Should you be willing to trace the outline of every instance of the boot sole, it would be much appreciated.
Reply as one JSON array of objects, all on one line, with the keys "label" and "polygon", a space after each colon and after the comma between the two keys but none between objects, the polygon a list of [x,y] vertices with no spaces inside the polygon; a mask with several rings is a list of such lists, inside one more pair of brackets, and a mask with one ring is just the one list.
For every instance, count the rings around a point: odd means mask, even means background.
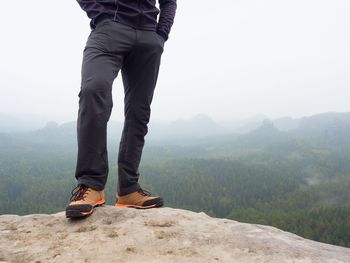
[{"label": "boot sole", "polygon": [[78,208],[81,208],[81,206],[77,205],[68,206],[66,209],[66,218],[80,218],[85,217],[90,215],[94,212],[94,208],[101,206],[104,204],[105,204],[105,200],[100,200],[94,205],[92,207],[89,211],[82,211]]},{"label": "boot sole", "polygon": [[130,208],[143,209],[147,209],[151,208],[160,207],[164,205],[164,202],[162,201],[160,201],[156,203],[151,205],[145,206],[136,205],[132,204],[122,204],[116,203],[115,206],[117,207],[126,208],[124,207]]}]

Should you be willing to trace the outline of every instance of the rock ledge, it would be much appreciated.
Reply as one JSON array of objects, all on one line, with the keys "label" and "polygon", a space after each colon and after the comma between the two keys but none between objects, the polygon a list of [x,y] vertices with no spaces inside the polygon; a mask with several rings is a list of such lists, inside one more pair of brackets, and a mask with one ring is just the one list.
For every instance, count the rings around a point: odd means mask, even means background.
[{"label": "rock ledge", "polygon": [[0,215],[0,262],[103,262],[150,262],[154,263],[175,262],[197,263],[212,262],[249,263],[253,262],[280,263],[320,263],[324,262],[335,263],[350,263],[350,249],[309,240],[273,227],[254,224],[248,224],[226,219],[212,218],[202,212],[198,213],[190,211],[165,207],[146,210],[139,210],[128,208],[120,208],[107,205],[97,208],[90,217],[82,220],[69,220],[65,218],[64,212],[48,215],[44,214],[36,214],[23,216],[13,215]]}]

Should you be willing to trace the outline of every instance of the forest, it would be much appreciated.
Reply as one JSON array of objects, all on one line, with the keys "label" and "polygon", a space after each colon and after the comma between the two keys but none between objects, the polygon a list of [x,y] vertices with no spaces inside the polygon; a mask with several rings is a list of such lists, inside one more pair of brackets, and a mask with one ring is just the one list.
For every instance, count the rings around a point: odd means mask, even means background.
[{"label": "forest", "polygon": [[[140,183],[147,190],[164,197],[166,206],[204,212],[211,216],[226,218],[248,223],[270,225],[294,233],[303,237],[326,243],[350,247],[350,136],[350,118],[320,116],[302,122],[297,128],[282,132],[270,121],[265,121],[256,129],[244,134],[231,134],[204,137],[199,139],[186,140],[181,144],[165,141],[161,144],[146,143],[140,167]],[[56,129],[44,129],[23,133],[0,133],[0,214],[15,214],[52,213],[63,211],[69,200],[70,192],[75,185],[74,173],[76,156],[75,130],[62,130]],[[117,152],[118,138],[108,138],[110,169],[106,190],[108,204],[114,204],[117,174]]]}]

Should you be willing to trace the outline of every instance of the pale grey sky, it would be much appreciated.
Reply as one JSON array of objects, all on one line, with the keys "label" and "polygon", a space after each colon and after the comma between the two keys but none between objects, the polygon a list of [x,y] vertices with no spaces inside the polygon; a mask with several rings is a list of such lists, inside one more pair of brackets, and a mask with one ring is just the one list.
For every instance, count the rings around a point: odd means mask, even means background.
[{"label": "pale grey sky", "polygon": [[[286,115],[296,117],[330,111],[350,111],[350,0],[295,0],[291,1],[277,0],[223,0],[219,1],[199,0],[178,0],[178,9],[170,36],[165,45],[159,77],[152,105],[151,120],[174,120],[178,118],[188,119],[199,113],[205,113],[217,120],[244,118],[257,114],[264,114],[274,118]],[[1,3],[0,80],[0,113],[46,115],[59,122],[76,120],[78,108],[78,98],[82,53],[90,31],[88,18],[75,0],[63,0],[57,1],[38,0],[34,1],[5,1]],[[113,85],[114,107],[111,120],[123,120],[123,90],[120,74]]]}]

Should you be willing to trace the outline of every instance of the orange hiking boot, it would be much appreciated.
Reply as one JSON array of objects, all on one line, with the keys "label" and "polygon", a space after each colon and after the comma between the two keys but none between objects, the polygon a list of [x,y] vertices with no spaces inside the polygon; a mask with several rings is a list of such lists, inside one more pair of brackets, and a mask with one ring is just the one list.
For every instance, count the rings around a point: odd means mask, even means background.
[{"label": "orange hiking boot", "polygon": [[151,197],[149,192],[140,188],[138,191],[131,193],[126,195],[120,196],[116,194],[117,201],[115,205],[115,206],[120,207],[130,207],[134,208],[143,209],[158,207],[163,206],[164,202],[162,197],[157,196],[155,197]]},{"label": "orange hiking boot", "polygon": [[70,199],[71,202],[69,204],[66,208],[66,217],[68,218],[79,217],[83,217],[89,215],[93,213],[95,207],[105,204],[104,191],[98,191],[82,185],[75,187],[72,191],[72,195]]}]

